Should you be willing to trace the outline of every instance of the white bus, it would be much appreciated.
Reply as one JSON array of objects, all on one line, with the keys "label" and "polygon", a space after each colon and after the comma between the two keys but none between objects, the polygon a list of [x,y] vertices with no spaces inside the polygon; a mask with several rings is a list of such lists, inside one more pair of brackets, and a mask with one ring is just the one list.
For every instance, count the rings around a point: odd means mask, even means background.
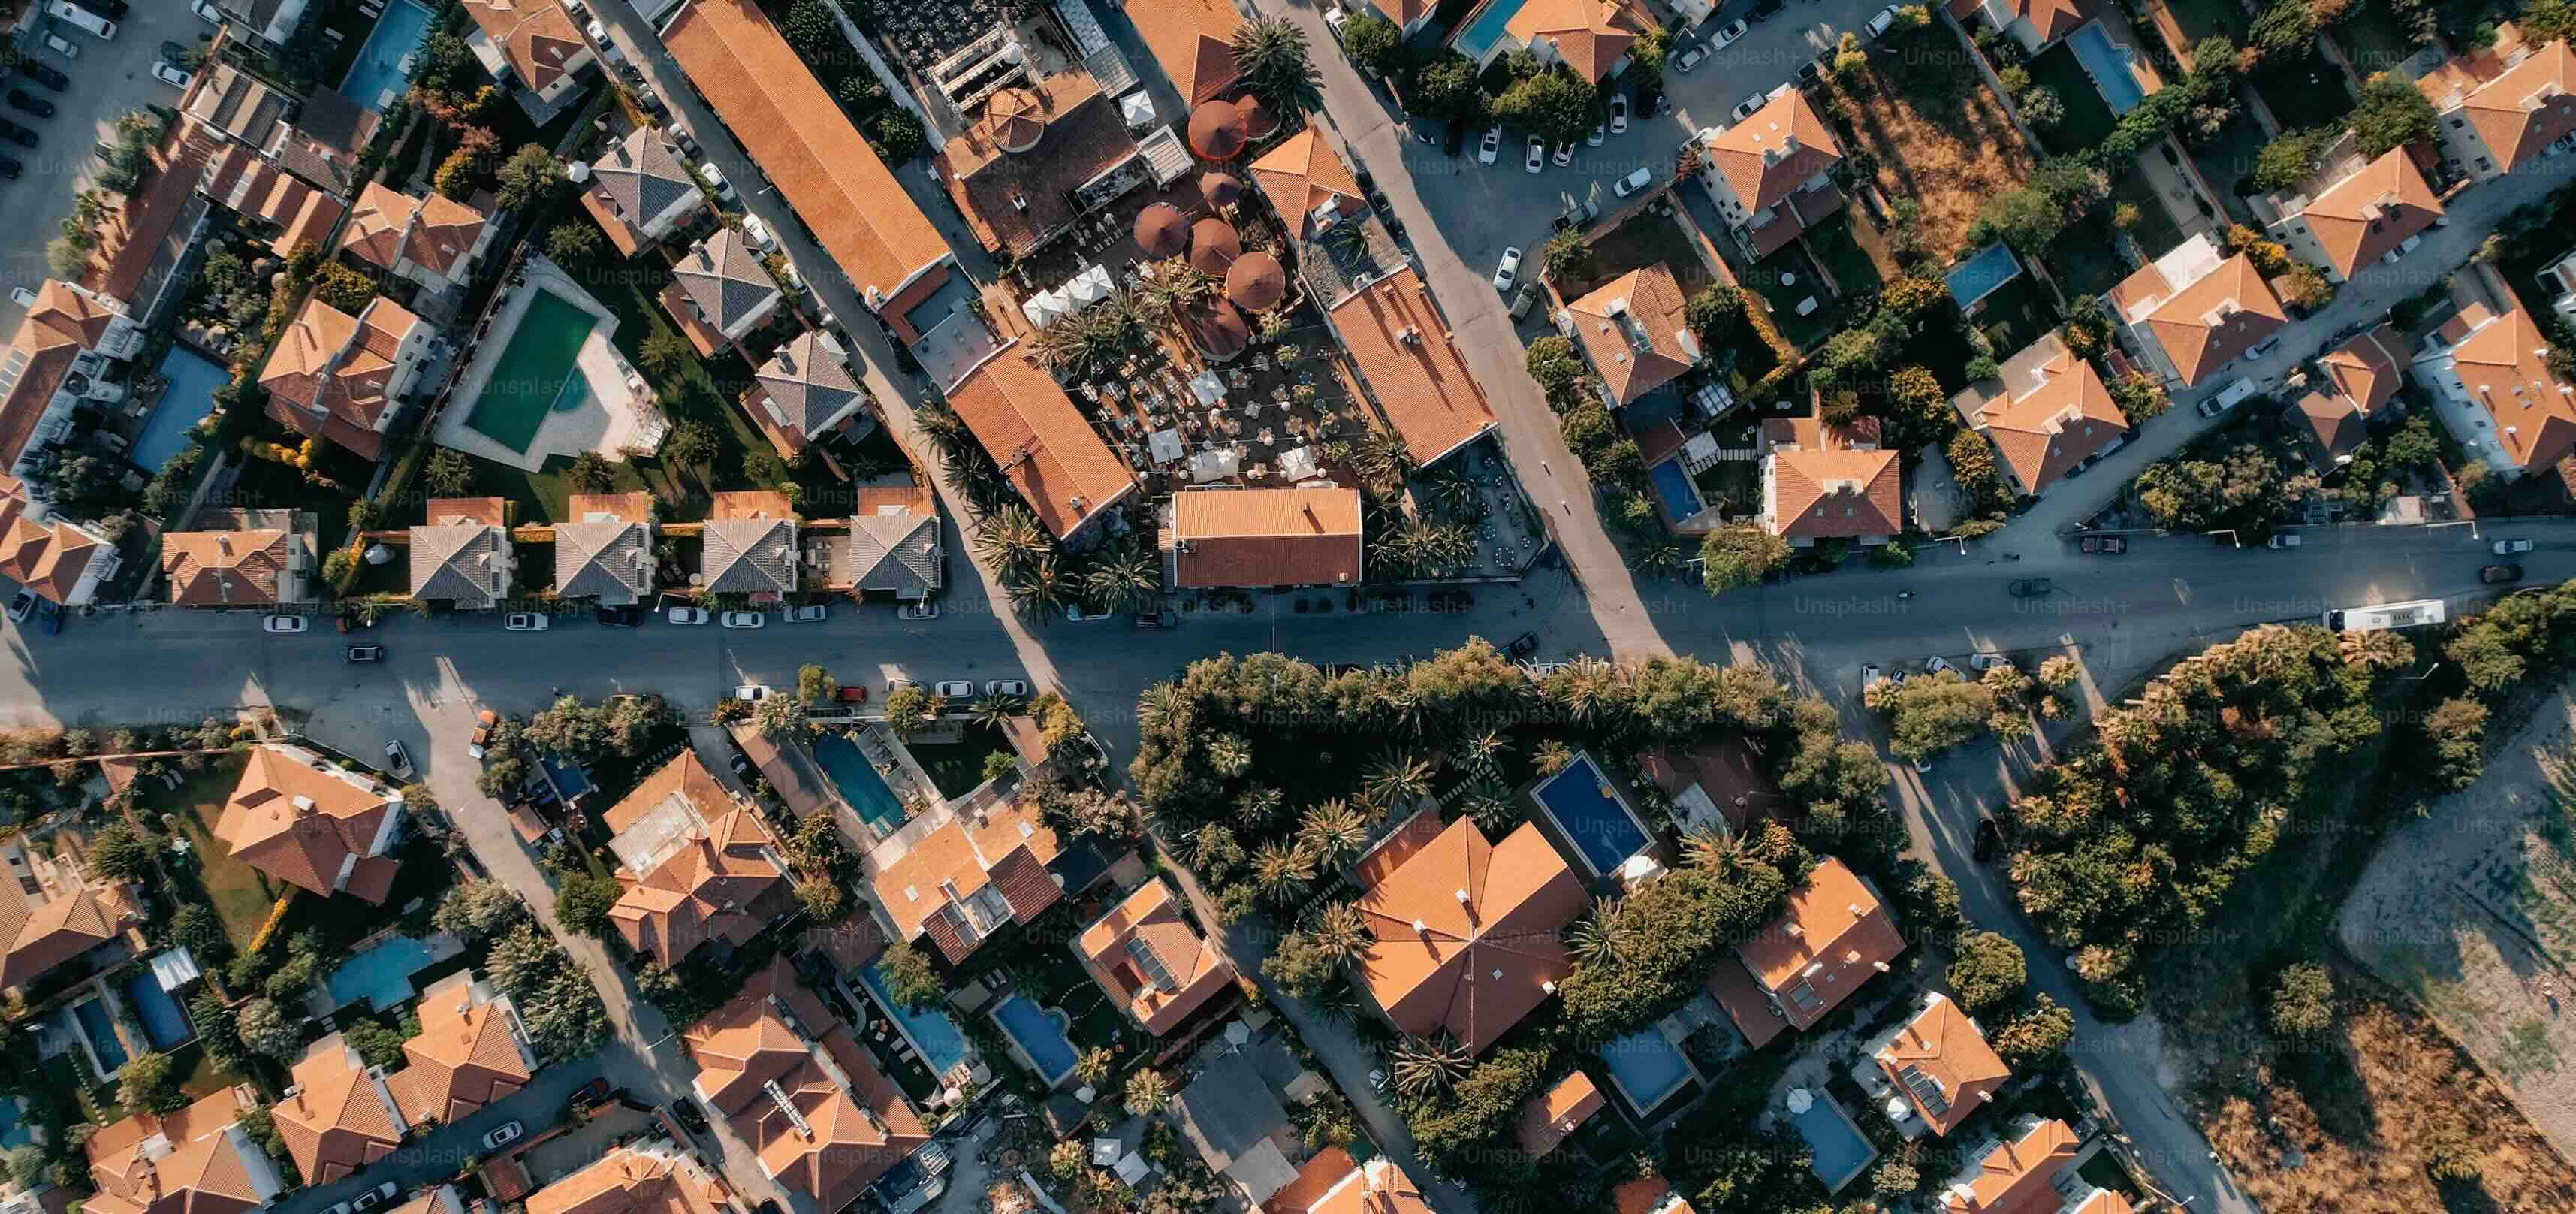
[{"label": "white bus", "polygon": [[2445,603],[2438,598],[2330,610],[2324,614],[2323,625],[2339,632],[2362,632],[2404,628],[2443,623],[2446,619]]}]

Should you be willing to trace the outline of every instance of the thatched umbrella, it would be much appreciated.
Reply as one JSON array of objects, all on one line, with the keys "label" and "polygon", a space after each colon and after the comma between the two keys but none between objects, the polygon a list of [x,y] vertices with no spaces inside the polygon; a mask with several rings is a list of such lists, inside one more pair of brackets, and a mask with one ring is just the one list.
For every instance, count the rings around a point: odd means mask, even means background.
[{"label": "thatched umbrella", "polygon": [[1278,128],[1280,122],[1256,96],[1247,94],[1236,102],[1236,107],[1241,116],[1247,137],[1256,140],[1267,136]]},{"label": "thatched umbrella", "polygon": [[1225,297],[1240,308],[1253,311],[1262,311],[1276,305],[1286,294],[1285,270],[1272,255],[1257,249],[1239,256],[1226,273]]},{"label": "thatched umbrella", "polygon": [[1192,114],[1187,125],[1188,141],[1193,151],[1203,159],[1221,161],[1229,159],[1241,152],[1248,138],[1242,113],[1235,105],[1221,100],[1212,100],[1199,106]]},{"label": "thatched umbrella", "polygon": [[1242,197],[1243,187],[1239,179],[1228,173],[1212,172],[1201,175],[1199,185],[1202,196],[1212,207],[1231,207]]},{"label": "thatched umbrella", "polygon": [[1156,201],[1140,210],[1134,222],[1133,237],[1148,258],[1158,260],[1179,255],[1187,248],[1188,222],[1182,211],[1166,202]]},{"label": "thatched umbrella", "polygon": [[1224,361],[1239,355],[1251,342],[1252,330],[1237,308],[1219,299],[1205,309],[1194,314],[1186,326],[1193,346],[1210,359]]},{"label": "thatched umbrella", "polygon": [[1239,235],[1231,225],[1220,219],[1204,218],[1192,226],[1190,261],[1194,267],[1207,274],[1224,274],[1241,254]]}]

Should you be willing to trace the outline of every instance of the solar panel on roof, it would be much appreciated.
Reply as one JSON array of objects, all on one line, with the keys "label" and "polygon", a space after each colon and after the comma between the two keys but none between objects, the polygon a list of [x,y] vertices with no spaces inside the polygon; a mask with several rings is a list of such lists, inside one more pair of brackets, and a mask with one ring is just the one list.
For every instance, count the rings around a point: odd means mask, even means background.
[{"label": "solar panel on roof", "polygon": [[1947,1112],[1950,1103],[1938,1080],[1914,1065],[1908,1065],[1899,1072],[1899,1077],[1918,1102],[1930,1113],[1937,1116]]}]

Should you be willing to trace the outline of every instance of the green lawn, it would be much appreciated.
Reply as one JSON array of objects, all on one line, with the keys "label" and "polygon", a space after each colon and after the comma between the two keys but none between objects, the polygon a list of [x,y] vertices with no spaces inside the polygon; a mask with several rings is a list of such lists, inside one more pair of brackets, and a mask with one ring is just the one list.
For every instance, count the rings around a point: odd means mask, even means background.
[{"label": "green lawn", "polygon": [[2182,243],[2183,234],[2166,203],[2158,196],[2154,187],[2142,172],[2131,170],[2115,174],[2113,184],[2113,202],[2133,205],[2138,218],[2127,230],[2144,258],[2152,261]]},{"label": "green lawn", "polygon": [[933,744],[909,743],[907,748],[943,796],[953,798],[965,795],[984,781],[983,766],[987,754],[1010,752],[1008,742],[999,733],[978,725],[969,725],[958,742]]},{"label": "green lawn", "polygon": [[1662,263],[1672,271],[1685,296],[1695,295],[1712,280],[1695,244],[1675,220],[1642,210],[1590,244],[1586,258],[1556,286],[1568,300],[1576,299],[1612,279],[1646,266]]},{"label": "green lawn", "polygon": [[231,857],[224,845],[213,837],[213,830],[247,760],[228,755],[197,772],[187,774],[177,790],[167,790],[157,781],[138,781],[139,808],[149,815],[170,814],[176,818],[179,830],[188,839],[205,894],[237,948],[247,948],[286,885]]},{"label": "green lawn", "polygon": [[[1808,254],[1794,242],[1755,266],[1741,282],[1768,302],[1772,318],[1785,340],[1802,352],[1836,332],[1841,312],[1823,285]],[[1819,306],[1807,316],[1797,315],[1797,304],[1810,297],[1816,297]],[[1794,281],[1782,284],[1784,274]]]},{"label": "green lawn", "polygon": [[2285,130],[2301,130],[2340,124],[2354,106],[2345,74],[2311,47],[2304,55],[2268,63],[2248,76],[2248,81]]},{"label": "green lawn", "polygon": [[2222,34],[2242,46],[2250,23],[2249,14],[2233,0],[2163,0],[2190,43],[2195,43],[2214,34]]},{"label": "green lawn", "polygon": [[2112,131],[2117,119],[2101,96],[2095,83],[2066,43],[2060,42],[2050,47],[2027,65],[2035,84],[2049,88],[2061,99],[2065,117],[2054,127],[2039,133],[2042,140],[2054,154],[2068,155],[2099,144]]},{"label": "green lawn", "polygon": [[2348,8],[2346,18],[2329,33],[2359,78],[2364,80],[2381,71],[2397,70],[2407,63],[2419,50],[2395,17],[2386,0],[2365,0]]},{"label": "green lawn", "polygon": [[1988,295],[1970,321],[1992,340],[1999,363],[2056,325],[2059,316],[2046,290],[2033,275],[2025,273]]},{"label": "green lawn", "polygon": [[1857,240],[1852,229],[1851,212],[1847,211],[1807,231],[1806,238],[1811,253],[1845,295],[1864,295],[1876,292],[1884,284],[1878,265]]}]

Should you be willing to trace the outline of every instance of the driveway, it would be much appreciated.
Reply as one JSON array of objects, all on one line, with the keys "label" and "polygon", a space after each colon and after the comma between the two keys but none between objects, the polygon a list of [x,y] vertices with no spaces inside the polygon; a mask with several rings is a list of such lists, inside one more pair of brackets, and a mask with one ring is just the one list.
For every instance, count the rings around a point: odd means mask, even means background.
[{"label": "driveway", "polygon": [[392,1155],[349,1181],[295,1190],[272,1207],[273,1214],[316,1214],[390,1180],[405,1194],[449,1181],[484,1155],[481,1136],[507,1121],[520,1120],[530,1137],[557,1122],[574,1090],[603,1073],[604,1058],[595,1057],[543,1068],[533,1076],[526,1087],[459,1122],[449,1124],[404,1145]]}]

